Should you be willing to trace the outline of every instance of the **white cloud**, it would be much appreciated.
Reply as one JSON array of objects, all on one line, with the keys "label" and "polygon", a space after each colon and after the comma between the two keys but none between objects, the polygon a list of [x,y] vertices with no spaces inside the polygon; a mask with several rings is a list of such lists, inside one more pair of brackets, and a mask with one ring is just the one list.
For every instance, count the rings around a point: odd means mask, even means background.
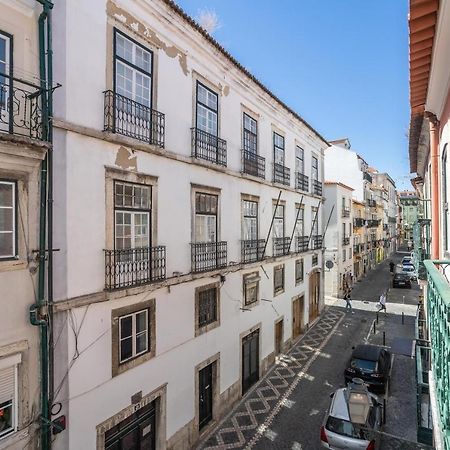
[{"label": "white cloud", "polygon": [[209,34],[213,34],[216,30],[220,28],[221,26],[219,19],[215,11],[207,9],[203,9],[198,11],[197,17],[196,19],[200,26],[206,30]]}]

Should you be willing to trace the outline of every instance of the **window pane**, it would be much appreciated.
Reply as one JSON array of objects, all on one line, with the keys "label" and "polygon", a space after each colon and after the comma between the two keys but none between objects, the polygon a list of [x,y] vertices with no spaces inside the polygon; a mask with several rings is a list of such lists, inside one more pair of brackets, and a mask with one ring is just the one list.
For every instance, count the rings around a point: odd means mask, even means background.
[{"label": "window pane", "polygon": [[13,230],[13,222],[14,212],[13,208],[0,208],[0,232],[4,231],[8,231],[12,232]]},{"label": "window pane", "polygon": [[143,331],[147,330],[147,311],[143,311],[139,313],[137,313],[136,318],[136,332],[139,333]]},{"label": "window pane", "polygon": [[132,351],[132,338],[130,337],[120,341],[120,361],[123,361],[132,357],[133,356]]},{"label": "window pane", "polygon": [[0,182],[0,207],[13,207],[13,198],[14,184],[10,183],[6,183]]},{"label": "window pane", "polygon": [[11,401],[3,402],[5,403],[0,404],[0,436],[7,435],[8,431],[12,431],[14,427],[13,401],[11,398]]},{"label": "window pane", "polygon": [[151,70],[151,54],[147,51],[138,46],[135,45],[136,51],[135,65],[140,68],[146,71],[146,72],[150,72]]},{"label": "window pane", "polygon": [[216,242],[216,216],[201,215],[197,214],[195,222],[195,230],[196,242]]},{"label": "window pane", "polygon": [[136,340],[136,354],[142,353],[148,350],[148,335],[147,331],[145,331],[137,335]]},{"label": "window pane", "polygon": [[132,336],[132,316],[128,316],[126,317],[120,318],[120,335],[121,339],[127,338]]},{"label": "window pane", "polygon": [[8,233],[9,232],[0,232],[0,257],[7,257],[14,256],[14,236],[12,232]]}]

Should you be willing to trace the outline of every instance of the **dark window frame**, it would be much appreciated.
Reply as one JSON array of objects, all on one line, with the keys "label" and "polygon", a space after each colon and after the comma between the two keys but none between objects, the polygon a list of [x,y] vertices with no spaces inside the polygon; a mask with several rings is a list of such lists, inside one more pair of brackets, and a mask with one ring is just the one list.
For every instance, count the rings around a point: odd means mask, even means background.
[{"label": "dark window frame", "polygon": [[[274,266],[273,275],[274,279],[273,280],[274,296],[278,295],[284,292],[285,288],[285,266],[286,265],[282,264],[280,265]],[[277,278],[276,273],[277,271],[281,271],[282,274],[281,279],[281,283],[280,285],[276,285]]]},{"label": "dark window frame", "polygon": [[[219,94],[211,89],[203,83],[198,80],[196,82],[195,115],[195,128],[199,130],[198,123],[198,106],[199,104],[210,111],[216,114],[216,127],[215,134],[211,133],[205,131],[205,132],[214,136],[218,138],[219,136]],[[199,86],[201,86],[212,94],[216,97],[217,109],[215,110],[210,107],[199,100]]]},{"label": "dark window frame", "polygon": [[[253,240],[258,240],[259,238],[259,201],[249,200],[245,199],[242,199],[242,215],[244,223],[246,218],[255,219],[256,219],[256,237],[250,239]],[[256,204],[256,216],[250,216],[245,214],[245,210],[244,205],[245,202],[253,203]]]},{"label": "dark window frame", "polygon": [[[277,132],[273,131],[273,156],[274,164],[279,164],[283,166],[285,165],[285,137]],[[277,163],[276,158],[276,149],[282,150],[283,156],[282,160],[283,159],[282,163]],[[279,147],[276,143],[276,136],[281,138],[283,142],[283,147]]]},{"label": "dark window frame", "polygon": [[[302,258],[295,260],[295,283],[296,285],[300,284],[304,282],[304,259]],[[301,266],[301,276],[299,276],[298,270],[298,266]]]},{"label": "dark window frame", "polygon": [[[195,313],[194,321],[195,327],[195,336],[198,336],[204,333],[208,332],[217,327],[220,326],[220,319],[221,315],[220,310],[220,282],[217,282],[197,287],[194,294],[195,300]],[[211,291],[215,289],[215,295],[214,299],[215,307],[215,320],[211,321],[207,323],[200,322],[200,299],[201,295],[205,292]]]},{"label": "dark window frame", "polygon": [[[255,118],[248,114],[244,112],[243,115],[243,149],[247,152],[258,156],[258,122]],[[253,132],[245,126],[245,118],[248,117],[251,121],[255,122],[256,128],[256,133]],[[247,133],[249,136],[254,138],[255,144],[255,151],[253,151],[252,147],[247,144],[252,141],[245,137]]]},{"label": "dark window frame", "polygon": [[[301,161],[302,170],[297,172],[304,175],[305,173],[305,166],[304,149],[300,145],[296,145],[295,154],[295,159],[296,161],[295,168],[297,171],[297,161]],[[297,154],[297,149],[299,149],[301,154],[301,157],[298,157]]]},{"label": "dark window frame", "polygon": [[199,303],[198,308],[197,323],[199,328],[203,328],[217,321],[218,317],[217,310],[217,298],[218,294],[217,291],[217,287],[210,287],[210,288],[202,290],[198,292],[198,301]]},{"label": "dark window frame", "polygon": [[3,256],[5,257],[0,256],[0,261],[6,261],[17,260],[19,256],[19,246],[18,237],[19,233],[18,226],[19,202],[18,195],[18,180],[5,178],[0,178],[0,183],[13,184],[14,186],[13,190],[14,194],[13,205],[14,217],[13,224],[14,230],[13,243],[14,247],[12,256]]}]

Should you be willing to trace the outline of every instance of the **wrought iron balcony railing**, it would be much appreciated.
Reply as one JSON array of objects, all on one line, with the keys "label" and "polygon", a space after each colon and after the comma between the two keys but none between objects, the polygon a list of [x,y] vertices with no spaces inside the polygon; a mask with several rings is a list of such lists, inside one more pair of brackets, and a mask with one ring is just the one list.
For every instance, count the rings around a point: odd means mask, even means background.
[{"label": "wrought iron balcony railing", "polygon": [[205,160],[223,166],[227,166],[227,148],[226,141],[212,134],[206,132],[197,128],[191,128],[192,146],[191,153],[193,157]]},{"label": "wrought iron balcony railing", "polygon": [[265,177],[265,158],[247,150],[242,150],[242,172],[246,174],[252,175],[264,179]]},{"label": "wrought iron balcony railing", "polygon": [[315,195],[322,196],[322,183],[317,180],[312,180],[312,193]]},{"label": "wrought iron balcony railing", "polygon": [[219,242],[211,242],[191,243],[191,260],[192,272],[203,272],[222,268],[227,266],[227,241],[221,241]]},{"label": "wrought iron balcony railing", "polygon": [[146,247],[115,250],[105,250],[105,289],[109,290],[132,287],[157,281],[164,280],[166,276],[166,246],[157,246],[155,247]]},{"label": "wrought iron balcony railing", "polygon": [[363,180],[365,180],[371,183],[372,183],[373,180],[371,174],[370,174],[367,172],[363,172]]},{"label": "wrought iron balcony railing", "polygon": [[274,237],[273,240],[273,256],[277,256],[288,255],[290,250],[290,238],[288,237]]},{"label": "wrought iron balcony railing", "polygon": [[295,177],[296,183],[296,189],[301,191],[308,192],[309,188],[309,177],[303,174],[304,173],[296,172],[296,179]]},{"label": "wrought iron balcony railing", "polygon": [[295,239],[295,250],[297,253],[306,252],[308,251],[309,243],[309,236],[296,236]]},{"label": "wrought iron balcony railing", "polygon": [[372,208],[376,208],[377,204],[377,202],[376,201],[372,199],[368,199],[367,201],[367,205]]},{"label": "wrought iron balcony railing", "polygon": [[163,148],[165,139],[165,115],[142,104],[110,90],[104,92],[105,99],[104,110],[104,131],[120,134],[129,137]]},{"label": "wrought iron balcony railing", "polygon": [[242,263],[249,263],[263,260],[263,253],[265,245],[265,239],[257,239],[255,240],[241,240],[241,259]]},{"label": "wrought iron balcony railing", "polygon": [[347,218],[350,217],[350,208],[346,207],[342,208],[342,216],[343,218]]},{"label": "wrought iron balcony railing", "polygon": [[45,127],[48,125],[43,123],[43,106],[46,100],[45,92],[40,87],[29,82],[5,75],[0,73],[0,132],[29,137],[33,139],[44,140],[46,139]]},{"label": "wrought iron balcony railing", "polygon": [[323,242],[322,235],[313,235],[312,238],[312,249],[321,249],[322,247]]},{"label": "wrought iron balcony railing", "polygon": [[342,245],[349,245],[350,243],[350,237],[343,237],[342,240]]},{"label": "wrought iron balcony railing", "polygon": [[279,164],[275,163],[273,165],[273,182],[276,182],[284,185],[288,185],[289,187],[290,181],[290,170],[289,168]]},{"label": "wrought iron balcony railing", "polygon": [[448,355],[450,355],[450,286],[445,273],[450,265],[450,261],[437,261],[425,260],[424,264],[427,274],[428,280],[427,291],[427,320],[431,343],[431,365],[436,395],[437,418],[440,423],[440,430],[445,449],[450,449],[450,398],[448,390],[450,383],[450,375]]},{"label": "wrought iron balcony railing", "polygon": [[353,220],[353,224],[354,228],[359,228],[364,226],[365,224],[365,219],[361,218],[354,218]]},{"label": "wrought iron balcony railing", "polygon": [[378,226],[380,222],[381,221],[374,219],[372,219],[367,221],[367,226],[370,228],[374,228],[378,227]]}]

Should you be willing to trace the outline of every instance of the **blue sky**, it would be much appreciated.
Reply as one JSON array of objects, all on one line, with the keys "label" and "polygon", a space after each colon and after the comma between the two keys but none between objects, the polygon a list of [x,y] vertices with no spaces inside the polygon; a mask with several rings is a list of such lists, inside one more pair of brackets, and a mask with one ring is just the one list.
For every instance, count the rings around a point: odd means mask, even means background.
[{"label": "blue sky", "polygon": [[353,148],[366,158],[368,163],[382,171],[387,171],[395,180],[398,188],[411,188],[409,181],[409,166],[407,150],[407,135],[409,119],[408,86],[408,65],[407,0],[176,0],[190,16],[197,17],[201,10],[214,10],[222,24],[213,36],[260,80],[303,117],[327,139],[349,137]]}]

